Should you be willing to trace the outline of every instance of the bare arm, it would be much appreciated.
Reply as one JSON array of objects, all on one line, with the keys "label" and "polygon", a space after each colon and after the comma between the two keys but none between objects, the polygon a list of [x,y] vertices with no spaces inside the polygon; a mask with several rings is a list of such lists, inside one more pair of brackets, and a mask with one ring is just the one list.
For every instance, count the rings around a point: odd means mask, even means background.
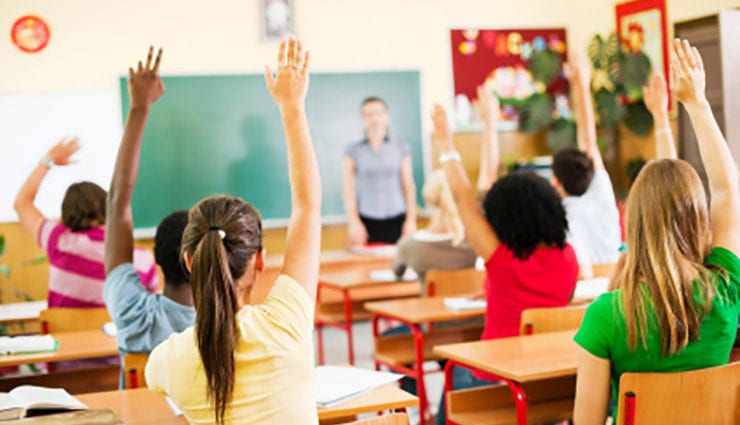
[{"label": "bare arm", "polygon": [[[21,187],[14,201],[14,207],[19,217],[20,222],[23,228],[34,240],[38,242],[38,233],[41,225],[45,218],[41,212],[35,207],[34,202],[41,184],[45,176],[49,170],[48,166],[39,162],[35,167],[27,179]],[[49,159],[54,165],[68,165],[70,162],[70,158],[80,147],[77,137],[70,140],[63,140],[59,142],[50,149],[44,159]]]},{"label": "bare arm", "polygon": [[291,191],[291,214],[287,231],[284,264],[281,272],[293,278],[305,288],[312,300],[316,297],[320,259],[321,209],[321,184],[319,170],[305,111],[305,99],[308,86],[308,52],[304,53],[300,42],[291,37],[280,44],[277,73],[274,78],[271,70],[266,67],[265,78],[267,87],[279,108],[286,138],[289,176]]},{"label": "bare arm", "polygon": [[481,142],[481,151],[479,173],[477,184],[477,189],[479,192],[488,191],[497,178],[500,158],[497,128],[497,123],[499,116],[499,109],[500,107],[497,96],[483,85],[477,88],[478,99],[476,105],[480,117],[484,125],[483,138]]},{"label": "bare arm", "polygon": [[107,200],[106,213],[105,251],[104,255],[106,275],[120,264],[133,262],[134,239],[133,234],[133,220],[131,206],[131,200],[137,181],[141,146],[144,130],[151,106],[164,92],[164,87],[158,73],[162,50],[160,49],[153,63],[153,48],[150,47],[145,66],[139,61],[137,69],[129,68],[129,87],[130,107],[115,165]]},{"label": "bare arm", "polygon": [[583,151],[593,160],[595,170],[604,168],[603,162],[598,145],[596,132],[595,115],[590,85],[591,77],[591,68],[587,59],[583,53],[575,54],[573,62],[565,65],[565,72],[567,77],[573,88],[576,113],[577,134],[578,148]]},{"label": "bare arm", "polygon": [[348,222],[348,232],[350,240],[350,245],[364,245],[367,241],[367,233],[358,213],[356,195],[356,164],[352,158],[345,155],[343,167],[343,199],[345,211]]},{"label": "bare arm", "polygon": [[575,425],[604,425],[607,414],[607,409],[610,392],[610,360],[600,358],[579,347],[576,394],[573,419]]},{"label": "bare arm", "polygon": [[738,176],[737,169],[725,140],[713,115],[705,94],[705,73],[702,59],[697,49],[685,41],[675,40],[672,47],[671,71],[674,77],[674,95],[684,105],[693,125],[698,142],[700,154],[707,173],[712,200],[710,210],[712,229],[713,245],[726,248],[735,253],[740,253],[740,203],[738,192]]},{"label": "bare arm", "polygon": [[410,155],[403,158],[401,168],[401,178],[402,188],[406,205],[406,217],[403,226],[403,235],[412,235],[416,230],[416,187],[413,176],[413,167]]},{"label": "bare arm", "polygon": [[664,78],[657,74],[653,74],[649,81],[647,86],[643,87],[644,102],[654,119],[654,132],[656,140],[656,158],[660,159],[667,158],[674,159],[678,158],[668,115],[668,96],[666,84]]},{"label": "bare arm", "polygon": [[[488,222],[482,214],[471,192],[469,183],[465,172],[459,160],[449,160],[442,165],[446,175],[463,223],[466,231],[466,235],[477,255],[487,260],[493,254],[499,243],[498,238]],[[453,151],[452,135],[448,125],[446,113],[441,106],[436,105],[433,113],[434,131],[433,140],[438,147],[438,151],[442,153]]]}]

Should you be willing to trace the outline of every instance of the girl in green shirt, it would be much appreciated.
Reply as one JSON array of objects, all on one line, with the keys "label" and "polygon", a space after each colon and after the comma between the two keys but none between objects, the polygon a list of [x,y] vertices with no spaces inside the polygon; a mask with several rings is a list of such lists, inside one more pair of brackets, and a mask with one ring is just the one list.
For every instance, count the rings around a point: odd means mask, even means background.
[{"label": "girl in green shirt", "polygon": [[605,423],[610,387],[617,400],[619,378],[623,372],[671,372],[709,367],[727,363],[735,337],[740,311],[740,262],[736,255],[740,250],[740,198],[738,194],[738,174],[729,149],[715,120],[705,94],[705,71],[699,52],[686,41],[676,40],[672,46],[671,71],[674,83],[673,94],[684,105],[695,130],[701,156],[707,172],[712,202],[709,208],[701,181],[689,163],[674,159],[662,159],[650,162],[641,172],[628,196],[625,223],[628,250],[613,282],[616,291],[605,294],[590,305],[575,339],[580,346],[574,420],[577,425]]}]

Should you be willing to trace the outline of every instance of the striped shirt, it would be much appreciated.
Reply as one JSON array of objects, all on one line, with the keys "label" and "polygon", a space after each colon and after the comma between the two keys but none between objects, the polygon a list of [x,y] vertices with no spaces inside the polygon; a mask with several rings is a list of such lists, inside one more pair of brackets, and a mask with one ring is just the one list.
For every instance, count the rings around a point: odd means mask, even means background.
[{"label": "striped shirt", "polygon": [[[98,307],[105,306],[102,292],[105,279],[104,264],[104,228],[100,227],[74,232],[58,222],[44,220],[38,234],[38,243],[46,251],[49,262],[49,282],[48,307]],[[158,290],[158,281],[154,258],[150,251],[138,247],[134,253],[134,263],[143,285],[151,292]]]}]

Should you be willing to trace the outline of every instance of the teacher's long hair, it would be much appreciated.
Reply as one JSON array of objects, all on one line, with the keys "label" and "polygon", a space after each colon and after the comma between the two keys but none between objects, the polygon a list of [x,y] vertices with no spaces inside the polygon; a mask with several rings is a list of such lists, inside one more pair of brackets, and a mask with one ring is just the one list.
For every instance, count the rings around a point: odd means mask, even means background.
[{"label": "teacher's long hair", "polygon": [[236,317],[240,298],[253,282],[241,282],[249,263],[261,249],[261,222],[258,212],[249,204],[238,198],[227,196],[214,196],[202,200],[190,209],[188,223],[183,236],[182,251],[192,257],[190,280],[196,312],[195,332],[200,355],[207,380],[207,397],[214,407],[216,423],[223,424],[226,408],[232,399],[235,377],[235,349],[239,341],[239,332]]}]

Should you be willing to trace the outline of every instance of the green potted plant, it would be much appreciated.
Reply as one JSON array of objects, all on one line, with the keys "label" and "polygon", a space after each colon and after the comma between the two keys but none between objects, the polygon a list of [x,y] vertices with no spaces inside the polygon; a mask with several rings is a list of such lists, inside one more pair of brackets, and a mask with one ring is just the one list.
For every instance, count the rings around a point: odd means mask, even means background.
[{"label": "green potted plant", "polygon": [[[9,292],[15,295],[15,297],[26,301],[34,301],[32,297],[25,291],[17,287],[6,285],[5,280],[11,276],[12,270],[16,267],[22,267],[45,263],[48,258],[44,255],[25,260],[15,267],[4,263],[0,264],[0,276],[2,276],[0,283],[0,304],[3,304],[3,295]],[[4,257],[6,250],[6,241],[4,235],[0,234],[0,259]]]}]

